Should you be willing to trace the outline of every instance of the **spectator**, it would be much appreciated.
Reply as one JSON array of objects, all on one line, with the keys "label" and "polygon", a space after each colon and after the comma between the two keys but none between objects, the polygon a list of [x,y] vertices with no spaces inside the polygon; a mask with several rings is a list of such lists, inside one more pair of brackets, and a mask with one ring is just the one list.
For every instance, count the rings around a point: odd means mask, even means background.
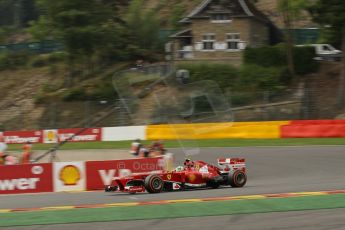
[{"label": "spectator", "polygon": [[18,163],[17,159],[15,157],[11,155],[4,155],[4,164],[7,165],[13,165]]},{"label": "spectator", "polygon": [[140,152],[140,150],[142,147],[141,140],[139,139],[137,139],[133,141],[131,145],[131,148],[130,153],[135,156],[138,156]]},{"label": "spectator", "polygon": [[3,135],[0,132],[0,165],[4,163],[5,159],[4,160],[5,156],[5,152],[7,149],[7,145],[4,141]]},{"label": "spectator", "polygon": [[7,148],[7,144],[5,143],[3,135],[0,133],[0,155],[4,155]]},{"label": "spectator", "polygon": [[159,153],[157,154],[152,154],[155,155],[164,155],[166,151],[166,148],[165,150],[164,145],[162,141],[161,140],[157,140],[153,142],[152,143],[149,149],[150,149],[150,152]]},{"label": "spectator", "polygon": [[29,164],[30,162],[32,150],[32,145],[30,141],[29,140],[26,144],[25,143],[23,147],[22,162],[24,164]]}]

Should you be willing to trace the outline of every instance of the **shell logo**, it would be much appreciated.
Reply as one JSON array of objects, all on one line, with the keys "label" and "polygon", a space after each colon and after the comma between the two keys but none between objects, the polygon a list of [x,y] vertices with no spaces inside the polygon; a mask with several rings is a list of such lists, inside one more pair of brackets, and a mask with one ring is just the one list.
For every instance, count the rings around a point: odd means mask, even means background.
[{"label": "shell logo", "polygon": [[57,131],[55,130],[46,130],[44,134],[44,140],[46,143],[50,143],[57,142]]},{"label": "shell logo", "polygon": [[47,137],[48,141],[52,141],[55,140],[55,132],[54,132],[50,130],[50,131],[47,132]]},{"label": "shell logo", "polygon": [[64,185],[69,186],[76,185],[81,178],[81,174],[79,168],[74,165],[66,165],[60,170],[59,177],[60,180],[63,181]]}]

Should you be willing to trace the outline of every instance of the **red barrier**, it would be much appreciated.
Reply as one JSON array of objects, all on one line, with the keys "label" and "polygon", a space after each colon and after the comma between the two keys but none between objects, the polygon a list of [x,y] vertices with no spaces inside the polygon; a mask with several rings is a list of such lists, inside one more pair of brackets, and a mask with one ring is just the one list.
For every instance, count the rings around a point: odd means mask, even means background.
[{"label": "red barrier", "polygon": [[38,164],[16,165],[12,165],[0,166],[0,194],[30,193],[47,192],[53,192],[52,171],[52,164],[47,163],[45,164]]},{"label": "red barrier", "polygon": [[128,173],[132,172],[132,173],[153,171],[156,170],[162,170],[163,166],[163,157],[156,157],[154,158],[141,158],[121,160],[103,161],[90,161],[86,162],[86,171],[87,185],[86,183],[87,190],[95,190],[104,189],[105,185],[109,185],[114,177]]},{"label": "red barrier", "polygon": [[42,131],[5,131],[3,134],[5,142],[8,144],[16,144],[25,143],[29,141],[32,143],[42,143],[43,138]]},{"label": "red barrier", "polygon": [[294,120],[290,121],[289,125],[309,125],[313,124],[315,125],[336,124],[344,124],[345,126],[345,120]]},{"label": "red barrier", "polygon": [[345,137],[345,124],[314,124],[310,123],[312,124],[297,124],[285,125],[281,126],[281,137],[284,138],[316,138]]}]

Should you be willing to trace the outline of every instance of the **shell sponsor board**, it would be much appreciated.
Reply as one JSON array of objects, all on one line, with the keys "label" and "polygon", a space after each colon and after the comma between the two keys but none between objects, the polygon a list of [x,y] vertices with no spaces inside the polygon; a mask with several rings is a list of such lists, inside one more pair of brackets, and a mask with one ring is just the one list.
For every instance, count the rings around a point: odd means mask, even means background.
[{"label": "shell sponsor board", "polygon": [[41,130],[36,130],[38,131],[5,131],[3,134],[5,143],[10,144],[20,144],[28,142],[35,143],[42,143],[43,136]]},{"label": "shell sponsor board", "polygon": [[0,166],[0,194],[5,194],[28,193],[49,192],[53,192],[52,173],[52,163],[46,163],[44,164],[32,164],[16,165],[12,165]]},{"label": "shell sponsor board", "polygon": [[55,192],[64,191],[80,191],[85,190],[86,180],[85,166],[85,162],[56,162],[53,167],[54,189]]},{"label": "shell sponsor board", "polygon": [[50,130],[43,130],[43,143],[57,143],[58,141],[58,131],[56,129],[52,129]]},{"label": "shell sponsor board", "polygon": [[[58,132],[58,141],[61,142],[66,140],[67,139],[72,137],[73,136],[74,137],[68,141],[71,142],[87,142],[98,141],[102,141],[102,128],[89,128],[82,131],[83,130],[79,128],[76,128],[72,129],[59,129]],[[74,135],[77,134],[78,132],[78,135]]]}]

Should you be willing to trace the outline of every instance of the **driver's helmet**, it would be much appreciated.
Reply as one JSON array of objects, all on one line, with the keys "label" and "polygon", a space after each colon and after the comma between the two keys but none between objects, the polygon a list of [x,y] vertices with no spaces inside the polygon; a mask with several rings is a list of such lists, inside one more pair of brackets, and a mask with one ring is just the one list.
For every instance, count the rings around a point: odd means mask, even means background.
[{"label": "driver's helmet", "polygon": [[186,158],[184,164],[184,165],[186,168],[190,168],[194,167],[194,162],[190,159]]},{"label": "driver's helmet", "polygon": [[175,169],[176,172],[180,172],[184,170],[184,167],[182,166],[177,166]]}]

